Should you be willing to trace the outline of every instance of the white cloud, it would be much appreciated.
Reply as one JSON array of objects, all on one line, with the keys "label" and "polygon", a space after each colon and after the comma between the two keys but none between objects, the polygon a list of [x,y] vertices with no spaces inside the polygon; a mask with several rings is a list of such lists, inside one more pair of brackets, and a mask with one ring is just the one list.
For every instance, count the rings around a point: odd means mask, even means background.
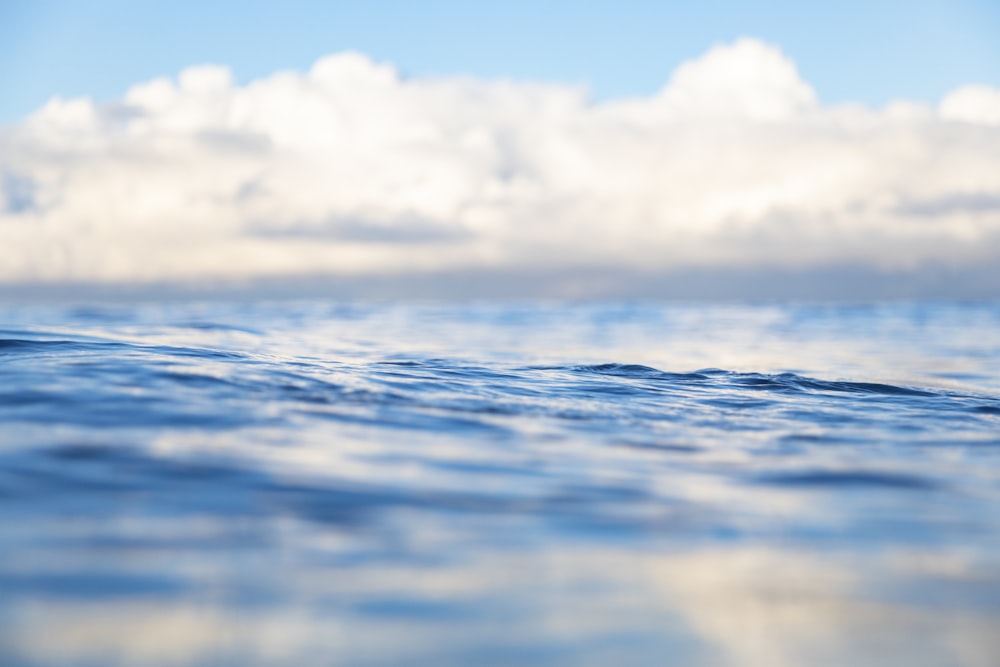
[{"label": "white cloud", "polygon": [[699,119],[722,116],[764,121],[777,121],[788,120],[817,106],[816,95],[810,86],[802,80],[793,62],[783,56],[777,48],[752,39],[744,38],[727,47],[717,47],[698,59],[684,63],[677,69],[660,95],[660,102],[676,116]]},{"label": "white cloud", "polygon": [[959,88],[948,95],[941,101],[940,110],[942,117],[951,120],[987,125],[1000,126],[1000,90],[982,85],[967,85]]},{"label": "white cloud", "polygon": [[935,108],[901,100],[880,111],[857,105],[826,107],[777,47],[743,38],[679,65],[661,92],[648,98],[592,103],[583,88],[466,78],[401,78],[394,68],[353,52],[324,57],[307,72],[280,72],[240,87],[226,67],[202,66],[136,86],[115,103],[54,99],[32,116],[0,132],[0,283],[197,281],[325,274],[348,275],[410,274],[483,268],[500,271],[594,267],[652,272],[687,268],[806,268],[855,265],[884,271],[1000,263],[1000,90],[979,86],[960,87]]}]

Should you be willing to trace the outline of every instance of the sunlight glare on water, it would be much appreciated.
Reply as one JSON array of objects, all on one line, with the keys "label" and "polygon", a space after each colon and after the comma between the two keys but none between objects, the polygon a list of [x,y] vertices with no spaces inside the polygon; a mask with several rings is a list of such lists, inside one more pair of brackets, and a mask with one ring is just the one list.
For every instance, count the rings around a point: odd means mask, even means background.
[{"label": "sunlight glare on water", "polygon": [[5,307],[0,340],[0,665],[663,665],[997,665],[1000,661],[1000,323],[997,304],[798,305],[510,304],[349,304],[305,302]]}]

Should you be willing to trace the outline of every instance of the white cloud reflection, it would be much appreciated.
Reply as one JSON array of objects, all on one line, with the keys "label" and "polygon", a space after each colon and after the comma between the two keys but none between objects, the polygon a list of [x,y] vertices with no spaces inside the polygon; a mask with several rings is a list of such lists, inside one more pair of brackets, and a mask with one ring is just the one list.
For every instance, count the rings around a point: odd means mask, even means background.
[{"label": "white cloud reflection", "polygon": [[[222,600],[195,596],[172,601],[125,600],[93,604],[63,600],[40,601],[29,614],[15,616],[0,635],[10,653],[28,664],[187,665],[214,663],[255,665],[420,663],[425,664],[525,664],[638,665],[679,663],[709,667],[781,667],[842,665],[991,667],[1000,653],[996,609],[978,608],[968,600],[935,601],[933,576],[952,587],[996,586],[995,574],[961,555],[903,552],[863,556],[750,547],[672,551],[637,556],[607,548],[503,553],[444,568],[376,566],[342,571],[302,567],[270,568],[267,582],[282,584],[281,604],[263,609],[225,604]],[[407,616],[364,612],[374,600],[399,598],[459,609],[452,617],[421,616],[417,606]]]},{"label": "white cloud reflection", "polygon": [[948,94],[937,107],[902,101],[875,110],[858,105],[824,106],[788,58],[774,46],[745,38],[680,65],[658,95],[595,104],[581,87],[469,78],[402,78],[394,68],[353,52],[323,57],[307,72],[286,71],[239,86],[226,67],[201,66],[135,86],[114,103],[55,99],[30,117],[0,132],[0,284],[193,282],[329,275],[343,277],[455,275],[486,270],[496,281],[521,273],[716,271],[809,271],[851,266],[869,272],[952,272],[1000,264],[1000,90],[970,85]]}]

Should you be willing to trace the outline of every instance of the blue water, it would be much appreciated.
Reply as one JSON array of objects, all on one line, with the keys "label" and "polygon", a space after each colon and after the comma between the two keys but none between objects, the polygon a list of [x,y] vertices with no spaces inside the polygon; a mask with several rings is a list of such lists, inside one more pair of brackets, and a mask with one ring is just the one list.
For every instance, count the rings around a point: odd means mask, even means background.
[{"label": "blue water", "polygon": [[0,327],[0,665],[75,665],[983,665],[1000,665],[1000,304],[912,304],[841,306],[584,304],[376,305],[315,302],[3,307]]}]

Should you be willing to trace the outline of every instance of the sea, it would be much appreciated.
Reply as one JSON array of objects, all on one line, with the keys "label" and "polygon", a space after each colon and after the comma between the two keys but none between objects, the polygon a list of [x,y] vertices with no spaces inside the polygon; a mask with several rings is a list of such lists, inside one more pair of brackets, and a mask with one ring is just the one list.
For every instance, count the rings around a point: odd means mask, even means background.
[{"label": "sea", "polygon": [[423,302],[249,301],[198,301],[0,305],[0,664],[6,667],[412,665],[723,666],[1000,666],[1000,303],[914,302],[871,303]]}]

